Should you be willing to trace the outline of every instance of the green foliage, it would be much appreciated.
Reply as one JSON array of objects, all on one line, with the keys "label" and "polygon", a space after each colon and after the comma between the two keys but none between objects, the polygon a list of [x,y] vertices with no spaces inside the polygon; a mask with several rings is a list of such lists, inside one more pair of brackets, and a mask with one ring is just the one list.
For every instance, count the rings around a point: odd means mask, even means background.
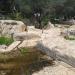
[{"label": "green foliage", "polygon": [[67,40],[75,40],[75,36],[65,36],[64,38]]},{"label": "green foliage", "polygon": [[[0,0],[3,2],[0,2],[0,11],[3,12],[1,13],[6,15],[6,14],[10,15],[10,13],[12,13],[10,17],[13,19],[20,20],[23,18],[27,18],[28,19],[32,22],[34,21],[34,18],[37,22],[37,24],[38,22],[40,26],[42,21],[43,26],[44,25],[46,25],[49,18],[51,21],[51,18],[54,19],[53,21],[55,21],[55,19],[58,19],[63,20],[64,17],[64,21],[65,20],[69,19],[74,18],[75,14],[75,0]],[[36,17],[35,19],[34,14],[36,13],[40,13],[41,17],[40,15],[40,18]],[[33,21],[31,21],[32,18]]]},{"label": "green foliage", "polygon": [[10,19],[18,20],[22,20],[23,18],[21,14],[22,13],[17,12],[15,13],[14,13],[8,16],[12,18]]},{"label": "green foliage", "polygon": [[3,45],[4,44],[8,46],[9,45],[14,41],[10,38],[2,36],[1,38],[0,36],[0,45]]},{"label": "green foliage", "polygon": [[0,0],[0,12],[4,13],[2,14],[11,13],[13,9],[13,6],[14,0]]},{"label": "green foliage", "polygon": [[15,20],[21,20],[22,18],[21,13],[18,13],[18,11],[15,15]]},{"label": "green foliage", "polygon": [[46,16],[42,21],[42,23],[40,23],[44,26],[43,27],[47,25],[49,20]]},{"label": "green foliage", "polygon": [[21,53],[24,55],[28,52],[29,52],[29,49],[27,48],[20,48]]}]

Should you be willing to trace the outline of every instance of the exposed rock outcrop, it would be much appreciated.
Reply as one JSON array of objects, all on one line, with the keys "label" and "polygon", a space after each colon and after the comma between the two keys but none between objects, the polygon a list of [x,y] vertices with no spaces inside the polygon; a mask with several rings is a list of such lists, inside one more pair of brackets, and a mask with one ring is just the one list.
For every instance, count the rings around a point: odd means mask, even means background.
[{"label": "exposed rock outcrop", "polygon": [[48,26],[44,28],[47,29],[54,28],[54,24],[53,24],[49,21],[47,25]]},{"label": "exposed rock outcrop", "polygon": [[13,33],[13,34],[17,32],[21,32],[25,31],[26,27],[26,25],[21,21],[9,20],[0,20],[0,35],[4,35],[7,36]]}]

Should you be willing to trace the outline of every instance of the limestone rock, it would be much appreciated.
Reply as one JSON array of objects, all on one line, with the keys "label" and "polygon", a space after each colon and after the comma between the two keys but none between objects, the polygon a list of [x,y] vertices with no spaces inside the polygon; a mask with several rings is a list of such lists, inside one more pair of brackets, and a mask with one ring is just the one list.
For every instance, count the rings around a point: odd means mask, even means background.
[{"label": "limestone rock", "polygon": [[0,35],[9,35],[16,32],[24,32],[26,28],[26,25],[21,21],[9,20],[0,20]]},{"label": "limestone rock", "polygon": [[8,47],[5,45],[0,45],[0,49],[6,49]]},{"label": "limestone rock", "polygon": [[54,25],[49,21],[47,26],[46,29],[54,28]]},{"label": "limestone rock", "polygon": [[68,28],[66,32],[70,35],[75,35],[75,25],[71,25],[73,26],[70,26],[70,28]]}]

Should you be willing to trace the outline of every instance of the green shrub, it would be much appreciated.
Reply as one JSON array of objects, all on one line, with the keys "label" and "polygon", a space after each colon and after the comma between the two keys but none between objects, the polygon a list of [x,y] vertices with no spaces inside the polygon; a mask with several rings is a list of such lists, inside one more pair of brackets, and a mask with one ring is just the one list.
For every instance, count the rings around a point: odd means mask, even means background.
[{"label": "green shrub", "polygon": [[21,53],[25,55],[25,54],[29,52],[29,49],[27,48],[20,48]]},{"label": "green shrub", "polygon": [[22,20],[23,18],[23,17],[20,12],[16,12],[7,16],[10,17],[8,18],[15,20]]},{"label": "green shrub", "polygon": [[45,17],[42,21],[42,23],[45,27],[47,25],[49,20],[48,17]]},{"label": "green shrub", "polygon": [[64,38],[67,40],[75,40],[75,36],[65,36]]},{"label": "green shrub", "polygon": [[2,36],[1,38],[0,36],[0,45],[4,45],[3,44],[7,45],[7,46],[11,44],[14,40],[10,38]]}]

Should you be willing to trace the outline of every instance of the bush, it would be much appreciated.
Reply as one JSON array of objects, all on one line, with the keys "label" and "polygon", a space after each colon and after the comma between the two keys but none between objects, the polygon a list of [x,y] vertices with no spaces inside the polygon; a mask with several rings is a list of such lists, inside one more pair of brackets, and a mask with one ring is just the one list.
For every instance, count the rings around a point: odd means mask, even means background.
[{"label": "bush", "polygon": [[30,50],[31,49],[23,47],[19,49],[21,50],[20,51],[23,56],[24,54],[24,56],[29,54]]},{"label": "bush", "polygon": [[0,36],[0,45],[3,45],[4,44],[8,46],[9,45],[14,41],[12,38],[10,38],[2,36],[1,38]]},{"label": "bush", "polygon": [[23,18],[22,14],[18,12],[16,12],[7,16],[10,17],[8,18],[15,20],[22,20]]},{"label": "bush", "polygon": [[75,40],[75,36],[65,36],[64,38],[67,40]]}]

